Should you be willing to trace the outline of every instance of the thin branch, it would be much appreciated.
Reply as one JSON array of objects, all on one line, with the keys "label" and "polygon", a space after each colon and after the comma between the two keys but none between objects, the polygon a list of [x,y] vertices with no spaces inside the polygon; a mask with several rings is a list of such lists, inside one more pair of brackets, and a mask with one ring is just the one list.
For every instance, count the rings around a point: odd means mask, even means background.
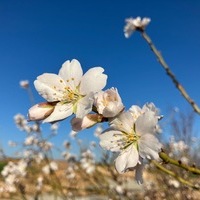
[{"label": "thin branch", "polygon": [[169,175],[173,177],[183,184],[188,186],[189,187],[190,187],[196,190],[200,190],[200,187],[197,186],[192,184],[192,183],[184,179],[179,176],[174,172],[168,169],[167,169],[159,163],[156,161],[154,160],[152,161],[155,166],[162,171]]},{"label": "thin branch", "polygon": [[165,163],[169,163],[173,165],[177,166],[181,168],[194,174],[200,175],[200,169],[199,169],[194,166],[189,166],[185,164],[184,165],[181,161],[170,158],[165,152],[161,152],[160,151],[159,156]]},{"label": "thin branch", "polygon": [[198,105],[195,102],[189,95],[184,88],[176,78],[172,71],[170,70],[169,66],[168,66],[160,52],[159,52],[153,43],[151,39],[146,33],[144,30],[138,30],[140,31],[142,36],[146,41],[155,55],[158,61],[165,70],[168,76],[169,76],[176,87],[180,92],[181,94],[188,102],[192,107],[196,113],[200,114],[200,109]]}]

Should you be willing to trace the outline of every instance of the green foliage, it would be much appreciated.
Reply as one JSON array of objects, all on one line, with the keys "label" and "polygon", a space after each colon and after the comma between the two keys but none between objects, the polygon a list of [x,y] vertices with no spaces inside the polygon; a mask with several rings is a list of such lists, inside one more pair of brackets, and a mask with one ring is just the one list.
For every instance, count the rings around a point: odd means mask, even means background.
[{"label": "green foliage", "polygon": [[7,162],[5,161],[0,161],[0,174],[3,169],[4,167],[5,166],[7,165]]}]

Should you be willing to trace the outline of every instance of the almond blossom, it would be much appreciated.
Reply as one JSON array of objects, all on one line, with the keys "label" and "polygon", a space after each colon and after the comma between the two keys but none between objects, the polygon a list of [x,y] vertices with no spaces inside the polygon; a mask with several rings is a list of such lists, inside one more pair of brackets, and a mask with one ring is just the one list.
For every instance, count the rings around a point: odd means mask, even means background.
[{"label": "almond blossom", "polygon": [[105,91],[101,91],[95,94],[95,100],[94,104],[99,114],[101,114],[105,117],[110,118],[110,117],[114,117],[120,113],[124,108],[124,106],[122,102],[121,98],[116,88],[112,88]]},{"label": "almond blossom", "polygon": [[126,24],[124,28],[124,34],[126,38],[129,38],[134,31],[139,30],[143,31],[150,22],[152,20],[149,18],[144,17],[142,20],[141,17],[137,17],[135,18],[129,18],[125,20]]},{"label": "almond blossom", "polygon": [[77,118],[82,118],[92,110],[93,102],[93,97],[95,93],[101,91],[105,87],[107,79],[107,75],[103,74],[104,69],[100,67],[94,67],[88,70],[84,75],[80,64],[78,60],[74,59],[70,62],[69,60],[64,63],[59,71],[58,75],[51,73],[45,73],[37,77],[38,78],[34,82],[35,87],[39,94],[50,103],[54,102],[56,104],[52,113],[48,117],[43,120],[43,122],[52,122],[64,119],[75,113]]},{"label": "almond blossom", "polygon": [[[107,150],[114,152],[119,152],[119,154],[115,161],[115,165],[116,169],[119,173],[123,173],[129,170],[136,170],[136,179],[138,183],[142,183],[142,172],[144,165],[144,159],[158,159],[159,157],[158,153],[161,149],[161,145],[155,135],[156,131],[156,126],[158,122],[158,118],[152,110],[148,109],[144,112],[139,113],[136,108],[134,112],[132,108],[132,111],[123,112],[110,123],[110,128],[106,130],[99,136],[100,140],[100,145]],[[134,107],[139,109],[140,111],[139,107]]]}]

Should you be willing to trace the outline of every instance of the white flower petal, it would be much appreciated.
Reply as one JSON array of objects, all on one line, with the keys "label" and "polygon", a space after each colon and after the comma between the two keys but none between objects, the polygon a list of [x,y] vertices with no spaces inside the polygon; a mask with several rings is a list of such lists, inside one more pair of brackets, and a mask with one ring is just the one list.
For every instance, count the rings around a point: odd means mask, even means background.
[{"label": "white flower petal", "polygon": [[136,127],[136,132],[141,135],[142,135],[146,133],[153,133],[151,134],[155,133],[155,128],[158,122],[158,120],[157,116],[155,116],[154,112],[150,111],[148,111],[144,113],[139,116],[135,123]]},{"label": "white flower petal", "polygon": [[121,151],[120,147],[121,149],[120,140],[122,145],[124,141],[124,135],[119,131],[114,130],[110,129],[108,129],[105,131],[100,135],[99,136],[100,142],[100,146],[105,149],[108,150],[113,151],[111,152],[116,152]]},{"label": "white flower petal", "polygon": [[158,152],[160,152],[161,148],[161,145],[159,141],[154,135],[150,134],[146,134],[142,136],[138,142],[139,149],[139,153],[142,158],[149,157],[149,159],[156,159],[156,161],[159,157]]},{"label": "white flower petal", "polygon": [[103,74],[104,70],[103,68],[99,67],[95,67],[90,69],[83,75],[80,85],[80,93],[83,95],[87,94],[91,92],[97,92],[101,90],[105,87],[107,80],[107,75]]},{"label": "white flower petal", "polygon": [[116,118],[110,122],[112,127],[113,127],[120,130],[121,131],[128,133],[131,133],[132,132],[133,124],[134,120],[130,112],[124,112],[122,113]]},{"label": "white flower petal", "polygon": [[92,97],[94,96],[92,95],[88,95],[82,98],[77,102],[76,109],[75,113],[77,118],[82,118],[91,111],[92,111],[92,109],[93,101],[94,101]]},{"label": "white flower petal", "polygon": [[137,182],[137,183],[141,185],[143,182],[143,172],[144,166],[142,158],[140,156],[139,160],[140,158],[140,162],[141,164],[138,163],[136,167],[135,178]]},{"label": "white flower petal", "polygon": [[132,168],[136,166],[138,162],[139,158],[138,152],[135,146],[134,145],[130,145],[127,149],[123,150],[117,158],[116,157],[115,164],[116,169],[119,173],[123,173],[130,168]]},{"label": "white flower petal", "polygon": [[65,83],[63,79],[57,75],[56,74],[44,73],[44,74],[37,77],[37,80],[34,81],[34,85],[39,94],[45,99],[49,102],[52,102],[61,100],[63,97],[63,92],[65,89],[66,84]]},{"label": "white flower petal", "polygon": [[136,120],[141,114],[141,108],[139,106],[133,105],[132,105],[129,110],[134,118]]},{"label": "white flower petal", "polygon": [[54,109],[54,110],[50,116],[46,118],[43,122],[53,122],[64,119],[68,117],[73,114],[73,104],[67,104],[57,103]]},{"label": "white flower petal", "polygon": [[64,63],[63,64],[60,70],[59,69],[59,73],[58,75],[63,78],[64,81],[65,79],[66,84],[73,90],[77,89],[76,88],[79,84],[81,80],[81,78],[83,74],[83,72],[80,64],[78,60],[74,59],[70,62],[69,60]]}]

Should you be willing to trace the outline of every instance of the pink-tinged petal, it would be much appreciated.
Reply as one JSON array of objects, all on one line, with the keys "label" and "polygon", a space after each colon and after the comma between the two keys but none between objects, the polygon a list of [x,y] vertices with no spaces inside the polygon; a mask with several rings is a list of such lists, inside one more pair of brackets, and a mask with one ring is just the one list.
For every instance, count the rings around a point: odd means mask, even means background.
[{"label": "pink-tinged petal", "polygon": [[138,152],[135,146],[134,145],[130,145],[129,147],[122,151],[116,159],[115,161],[115,165],[116,169],[119,173],[123,173],[127,171],[130,168],[132,168],[136,166],[139,160],[139,157]]},{"label": "pink-tinged petal", "polygon": [[66,84],[62,78],[55,74],[46,73],[37,77],[37,80],[34,81],[34,85],[39,94],[45,99],[49,102],[59,101],[62,100],[63,96],[63,93],[65,89]]},{"label": "pink-tinged petal", "polygon": [[71,88],[73,90],[75,90],[78,85],[80,84],[81,78],[83,74],[83,72],[80,64],[78,60],[74,59],[70,62],[69,60],[64,63],[63,64],[58,74],[66,82],[67,86]]},{"label": "pink-tinged petal", "polygon": [[87,114],[85,117],[81,118],[73,118],[71,121],[72,130],[77,132],[87,128],[89,128],[93,126],[102,120],[103,116],[98,114]]},{"label": "pink-tinged petal", "polygon": [[143,171],[144,167],[143,160],[140,156],[139,160],[140,164],[139,162],[136,167],[135,178],[138,184],[141,185],[143,182]]},{"label": "pink-tinged petal", "polygon": [[162,146],[158,139],[153,135],[151,134],[147,134],[143,135],[139,140],[138,143],[139,149],[139,153],[142,158],[155,159],[157,160],[159,157],[158,152],[160,152]]},{"label": "pink-tinged petal", "polygon": [[155,133],[155,128],[158,122],[158,118],[156,117],[154,112],[150,111],[148,111],[144,113],[139,116],[135,123],[136,127],[136,133],[142,135],[148,133]]},{"label": "pink-tinged petal", "polygon": [[29,121],[33,121],[42,120],[46,118],[52,113],[54,109],[54,105],[51,104],[47,102],[42,102],[44,103],[40,103],[33,106],[29,109],[28,114],[28,119]]},{"label": "pink-tinged petal", "polygon": [[100,142],[100,146],[105,149],[108,150],[112,151],[113,152],[117,152],[121,151],[121,147],[125,146],[124,145],[124,135],[119,131],[114,130],[110,129],[107,129],[106,131],[99,135]]},{"label": "pink-tinged petal", "polygon": [[46,118],[43,122],[53,122],[65,119],[66,118],[73,114],[73,104],[70,103],[68,104],[57,103],[54,110],[50,116]]},{"label": "pink-tinged petal", "polygon": [[99,67],[95,67],[90,69],[83,75],[80,86],[80,92],[82,95],[89,94],[91,92],[97,92],[101,90],[105,87],[107,80],[107,75],[103,74],[104,70],[103,68]]},{"label": "pink-tinged petal", "polygon": [[79,100],[78,101],[76,107],[76,109],[74,113],[75,113],[77,118],[82,118],[87,114],[92,111],[93,101],[94,101],[92,97],[94,96],[92,96],[88,95],[84,97]]},{"label": "pink-tinged petal", "polygon": [[95,94],[95,100],[94,104],[97,109],[98,113],[103,115],[103,116],[107,118],[111,118],[117,116],[124,108],[123,104],[122,103],[121,98],[118,93],[117,89],[113,88],[104,91],[101,91]]}]

